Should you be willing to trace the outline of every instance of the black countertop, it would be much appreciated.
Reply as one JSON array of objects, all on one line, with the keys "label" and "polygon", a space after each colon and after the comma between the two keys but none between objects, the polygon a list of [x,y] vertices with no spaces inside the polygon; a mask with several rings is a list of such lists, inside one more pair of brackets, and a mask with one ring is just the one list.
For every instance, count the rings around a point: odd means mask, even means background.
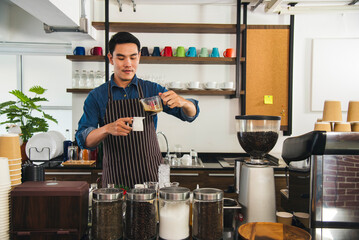
[{"label": "black countertop", "polygon": [[[230,170],[234,169],[233,165],[225,164],[227,165],[221,164],[226,160],[233,161],[236,159],[248,159],[249,155],[245,153],[221,153],[215,152],[217,153],[198,153],[198,157],[200,158],[203,163],[203,167],[189,166],[181,166],[171,167],[171,169],[176,170]],[[102,170],[102,164],[95,164],[91,166],[65,166],[61,165],[63,159],[62,155],[56,158],[49,161],[41,161],[42,163],[41,165],[46,169],[58,169],[56,170],[64,169],[62,170],[71,169],[97,170]],[[286,166],[283,160],[279,156],[278,154],[268,155],[275,160],[270,164],[277,170],[283,170]],[[163,157],[167,153],[162,153]],[[273,163],[278,160],[278,164]],[[38,161],[34,161],[35,164]]]}]

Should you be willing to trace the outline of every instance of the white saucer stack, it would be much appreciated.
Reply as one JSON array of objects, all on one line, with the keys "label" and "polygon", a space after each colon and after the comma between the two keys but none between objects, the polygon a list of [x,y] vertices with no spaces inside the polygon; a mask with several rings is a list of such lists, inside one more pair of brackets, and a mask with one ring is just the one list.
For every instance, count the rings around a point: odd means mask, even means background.
[{"label": "white saucer stack", "polygon": [[21,155],[20,144],[19,135],[17,134],[3,134],[5,135],[0,135],[0,157],[3,157],[8,159],[8,166],[10,177],[11,182],[11,186],[15,186],[21,184]]},{"label": "white saucer stack", "polygon": [[0,157],[0,239],[10,239],[9,235],[10,215],[10,198],[11,184],[10,179],[9,168],[8,159],[4,157]]}]

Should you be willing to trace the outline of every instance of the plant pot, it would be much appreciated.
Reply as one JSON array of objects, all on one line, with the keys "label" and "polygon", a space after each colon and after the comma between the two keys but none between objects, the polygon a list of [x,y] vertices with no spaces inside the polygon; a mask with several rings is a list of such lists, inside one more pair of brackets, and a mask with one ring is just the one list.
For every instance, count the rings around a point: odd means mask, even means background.
[{"label": "plant pot", "polygon": [[28,159],[27,155],[26,154],[26,146],[27,142],[23,142],[23,144],[21,146],[21,152],[22,164],[24,164]]}]

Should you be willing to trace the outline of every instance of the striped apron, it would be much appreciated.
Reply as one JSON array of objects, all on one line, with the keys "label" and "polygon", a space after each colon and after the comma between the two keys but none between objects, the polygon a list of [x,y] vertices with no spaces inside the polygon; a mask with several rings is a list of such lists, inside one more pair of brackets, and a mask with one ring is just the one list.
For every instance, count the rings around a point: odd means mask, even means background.
[{"label": "striped apron", "polygon": [[[111,84],[108,84],[108,102],[104,119],[104,124],[112,123],[120,118],[129,117],[145,117],[143,121],[144,127],[144,131],[131,131],[128,136],[117,136],[109,135],[104,140],[104,145],[102,185],[105,187],[110,183],[117,185],[123,185],[132,188],[136,184],[141,184],[148,181],[158,181],[158,167],[162,161],[162,157],[157,138],[154,124],[153,117],[146,114],[139,99],[135,99],[113,100],[111,88]],[[143,98],[142,88],[138,85],[139,98]]]}]

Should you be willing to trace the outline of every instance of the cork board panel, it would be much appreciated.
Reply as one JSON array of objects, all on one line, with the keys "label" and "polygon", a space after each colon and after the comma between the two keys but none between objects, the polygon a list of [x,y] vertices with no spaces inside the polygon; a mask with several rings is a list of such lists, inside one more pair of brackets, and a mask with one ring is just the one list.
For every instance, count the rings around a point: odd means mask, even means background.
[{"label": "cork board panel", "polygon": [[[290,33],[289,29],[247,29],[247,56],[246,61],[247,65],[246,80],[246,115],[273,115],[282,117],[281,126],[288,126],[288,87],[289,65],[289,41]],[[273,104],[265,104],[264,100],[265,95],[273,96]]]}]

